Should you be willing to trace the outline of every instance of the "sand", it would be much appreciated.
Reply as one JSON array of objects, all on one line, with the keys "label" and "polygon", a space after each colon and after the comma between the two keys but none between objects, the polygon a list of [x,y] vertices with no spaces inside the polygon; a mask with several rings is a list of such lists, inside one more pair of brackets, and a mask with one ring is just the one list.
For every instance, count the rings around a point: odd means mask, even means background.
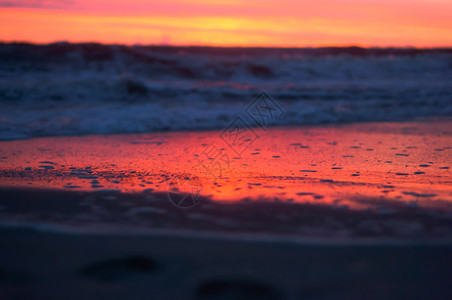
[{"label": "sand", "polygon": [[249,129],[236,138],[234,132],[212,131],[40,138],[0,142],[0,237],[3,245],[0,250],[0,295],[7,299],[97,298],[209,299],[230,299],[371,298],[375,299],[405,297],[446,299],[451,297],[452,232],[451,119],[412,122],[368,123],[330,126],[257,128]]},{"label": "sand", "polygon": [[0,298],[5,299],[226,299],[361,299],[397,299],[401,298],[420,299],[449,299],[452,294],[451,282],[452,274],[451,245],[387,244],[359,245],[305,242],[273,241],[206,236],[157,234],[137,235],[48,233],[30,230],[2,229],[0,233],[4,242],[0,250],[2,260],[0,280]]},{"label": "sand", "polygon": [[215,201],[234,202],[242,200],[275,199],[284,202],[311,203],[346,206],[355,210],[372,207],[366,201],[386,205],[401,203],[431,207],[449,206],[452,199],[450,163],[452,159],[451,136],[452,121],[447,120],[395,123],[371,123],[336,126],[260,128],[249,128],[237,134],[233,132],[212,131],[117,135],[96,135],[80,137],[58,137],[0,142],[0,185],[6,187],[34,187],[44,189],[68,189],[80,191],[111,190],[136,193],[145,191],[166,192],[177,177],[195,187],[199,187],[201,195]]}]

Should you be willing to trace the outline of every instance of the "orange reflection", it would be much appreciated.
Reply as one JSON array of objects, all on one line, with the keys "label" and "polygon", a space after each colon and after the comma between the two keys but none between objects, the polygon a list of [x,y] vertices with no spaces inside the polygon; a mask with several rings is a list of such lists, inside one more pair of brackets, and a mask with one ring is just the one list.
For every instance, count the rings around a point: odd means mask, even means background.
[{"label": "orange reflection", "polygon": [[450,208],[452,194],[450,166],[452,158],[450,133],[444,132],[441,128],[451,127],[452,122],[443,121],[442,123],[388,123],[296,128],[252,129],[259,137],[249,143],[242,153],[222,139],[219,131],[71,137],[41,138],[26,140],[0,142],[0,185],[5,186],[33,187],[90,191],[106,189],[117,189],[123,192],[139,192],[151,189],[155,192],[164,192],[172,189],[168,184],[175,175],[190,174],[196,177],[202,187],[201,195],[216,201],[254,201],[258,200],[323,204],[363,208],[378,204],[401,202],[424,206]]}]

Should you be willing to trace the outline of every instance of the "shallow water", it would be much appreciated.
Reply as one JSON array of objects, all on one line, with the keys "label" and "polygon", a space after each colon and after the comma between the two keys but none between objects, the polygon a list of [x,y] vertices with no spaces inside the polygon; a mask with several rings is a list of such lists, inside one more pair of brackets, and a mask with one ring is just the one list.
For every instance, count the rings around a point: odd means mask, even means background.
[{"label": "shallow water", "polygon": [[219,202],[254,201],[323,204],[354,209],[384,209],[393,205],[399,205],[427,207],[450,211],[452,201],[451,150],[452,121],[443,120],[439,121],[402,123],[372,123],[337,126],[306,127],[250,128],[237,135],[219,131],[184,132],[120,135],[101,135],[77,137],[38,138],[26,140],[0,142],[0,185],[4,187],[27,187],[75,191],[169,193],[170,200],[183,207],[193,207],[202,197]]}]

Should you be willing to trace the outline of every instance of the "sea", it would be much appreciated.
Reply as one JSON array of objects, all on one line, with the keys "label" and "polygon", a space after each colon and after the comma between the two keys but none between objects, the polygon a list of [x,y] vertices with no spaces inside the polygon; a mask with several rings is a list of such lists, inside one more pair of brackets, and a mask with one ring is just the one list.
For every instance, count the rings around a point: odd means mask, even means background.
[{"label": "sea", "polygon": [[21,43],[0,43],[0,140],[24,139],[33,137],[155,132],[189,130],[220,129],[226,126],[263,92],[274,100],[284,112],[284,118],[274,118],[272,125],[306,125],[380,121],[394,121],[436,116],[450,116],[452,112],[452,49],[378,48],[345,47],[303,48],[243,48],[104,45],[93,43],[75,44],[61,42],[44,45]]}]

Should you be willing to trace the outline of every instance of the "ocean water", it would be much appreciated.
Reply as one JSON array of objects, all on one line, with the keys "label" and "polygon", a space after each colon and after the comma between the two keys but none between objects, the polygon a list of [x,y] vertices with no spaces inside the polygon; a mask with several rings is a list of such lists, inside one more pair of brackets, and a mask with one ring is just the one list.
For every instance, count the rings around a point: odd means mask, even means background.
[{"label": "ocean water", "polygon": [[452,115],[452,49],[423,50],[407,49],[320,48],[312,49],[175,47],[158,47],[58,43],[50,45],[0,44],[0,140],[48,136],[150,132],[195,129],[220,129],[225,127],[237,116],[264,90],[283,110],[285,116],[272,120],[272,125],[290,125],[405,120],[419,117]]}]

